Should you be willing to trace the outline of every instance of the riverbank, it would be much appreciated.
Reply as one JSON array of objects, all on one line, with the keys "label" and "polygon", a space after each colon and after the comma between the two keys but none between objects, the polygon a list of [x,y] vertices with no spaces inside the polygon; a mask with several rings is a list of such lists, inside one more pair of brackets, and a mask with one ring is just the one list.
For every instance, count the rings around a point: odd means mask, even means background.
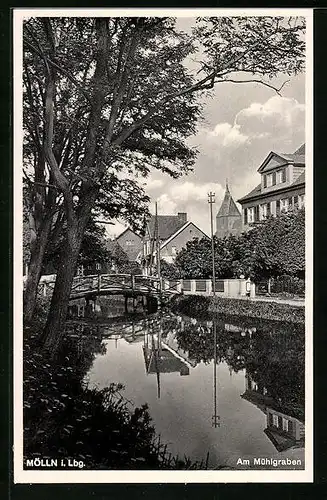
[{"label": "riverbank", "polygon": [[252,318],[257,318],[276,321],[284,321],[290,323],[297,323],[304,324],[305,320],[305,310],[304,306],[296,305],[288,303],[277,302],[277,301],[241,299],[229,298],[189,295],[185,296],[174,296],[171,302],[171,307],[173,311],[177,311],[185,315],[194,316],[218,315],[237,316]]}]

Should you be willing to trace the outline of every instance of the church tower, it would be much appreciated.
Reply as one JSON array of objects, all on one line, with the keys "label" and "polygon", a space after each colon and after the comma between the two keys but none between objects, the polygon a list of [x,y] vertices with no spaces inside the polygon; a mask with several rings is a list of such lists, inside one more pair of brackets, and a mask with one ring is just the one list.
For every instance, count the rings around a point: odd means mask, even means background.
[{"label": "church tower", "polygon": [[240,235],[242,228],[242,219],[241,214],[229,191],[228,182],[226,182],[226,186],[225,195],[222,203],[216,217],[216,238],[222,238],[229,235]]}]

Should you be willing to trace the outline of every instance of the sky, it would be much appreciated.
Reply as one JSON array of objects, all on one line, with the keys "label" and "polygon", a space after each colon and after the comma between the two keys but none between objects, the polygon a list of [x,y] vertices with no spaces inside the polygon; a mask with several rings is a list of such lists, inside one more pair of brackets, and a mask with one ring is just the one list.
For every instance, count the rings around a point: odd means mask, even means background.
[{"label": "sky", "polygon": [[[189,145],[196,146],[199,151],[192,173],[177,180],[157,171],[151,173],[147,180],[146,191],[151,199],[150,209],[154,214],[154,202],[158,201],[158,213],[162,215],[171,215],[187,211],[188,219],[209,235],[210,228],[209,206],[207,202],[207,195],[209,191],[215,192],[215,203],[213,210],[216,216],[223,198],[227,179],[230,191],[235,201],[244,196],[261,181],[257,170],[270,151],[292,153],[304,143],[305,137],[305,75],[301,74],[294,77],[282,76],[275,82],[280,84],[289,79],[291,80],[283,87],[282,96],[278,96],[273,90],[257,83],[245,84],[221,83],[216,86],[211,96],[204,100],[203,119],[199,122],[197,133],[188,140]],[[117,236],[126,228],[121,223],[106,227],[109,237]],[[178,20],[178,27],[186,32],[195,20],[188,18]]]}]

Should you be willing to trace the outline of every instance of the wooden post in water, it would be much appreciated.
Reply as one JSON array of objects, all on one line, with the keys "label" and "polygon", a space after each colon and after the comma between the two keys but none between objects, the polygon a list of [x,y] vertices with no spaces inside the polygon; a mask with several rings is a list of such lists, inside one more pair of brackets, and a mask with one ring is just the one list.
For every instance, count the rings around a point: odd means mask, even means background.
[{"label": "wooden post in water", "polygon": [[134,293],[135,287],[135,277],[132,273],[131,275],[131,279],[132,291],[132,300],[133,312],[135,312],[136,308],[136,298]]}]

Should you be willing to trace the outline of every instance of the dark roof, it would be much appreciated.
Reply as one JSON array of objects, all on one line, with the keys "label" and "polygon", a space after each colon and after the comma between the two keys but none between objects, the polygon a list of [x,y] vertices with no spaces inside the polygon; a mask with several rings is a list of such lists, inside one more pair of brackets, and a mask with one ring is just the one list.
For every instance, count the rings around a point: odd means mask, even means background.
[{"label": "dark roof", "polygon": [[[186,222],[177,216],[173,215],[158,215],[158,232],[160,240],[166,240],[182,227],[184,226]],[[151,236],[155,235],[154,234],[155,226],[155,216],[151,216],[151,218],[148,224]]]},{"label": "dark roof", "polygon": [[[242,202],[260,195],[261,193],[261,183],[260,183],[251,191],[246,195],[238,200],[238,202]],[[304,157],[305,159],[304,155],[305,154],[301,155],[296,154],[301,151],[305,151],[305,144],[304,144],[293,154],[288,154],[290,155],[283,154],[284,158],[289,157],[298,158],[296,159],[302,158],[303,160],[294,161],[294,163],[301,163],[305,164]],[[290,189],[297,186],[302,184],[305,183],[305,172],[303,172],[292,184],[288,186],[282,187],[279,189]],[[270,194],[269,190],[268,192],[265,192],[266,195]],[[271,192],[278,192],[278,190],[275,190]],[[280,157],[282,154],[279,154]]]},{"label": "dark roof", "polygon": [[305,164],[305,155],[303,154],[298,154],[294,153],[290,154],[282,153],[275,153],[278,155],[282,158],[288,161],[294,162],[296,164]]},{"label": "dark roof", "polygon": [[241,202],[261,194],[261,183],[258,185],[251,191],[246,195],[238,200],[240,202]]},{"label": "dark roof", "polygon": [[240,216],[240,213],[230,193],[228,186],[226,186],[225,196],[218,212],[217,217],[230,216]]},{"label": "dark roof", "polygon": [[294,153],[294,155],[305,155],[305,144],[304,144],[300,146]]},{"label": "dark roof", "polygon": [[299,185],[303,183],[305,183],[305,172],[303,172],[292,184],[291,186],[293,187],[294,186]]}]

